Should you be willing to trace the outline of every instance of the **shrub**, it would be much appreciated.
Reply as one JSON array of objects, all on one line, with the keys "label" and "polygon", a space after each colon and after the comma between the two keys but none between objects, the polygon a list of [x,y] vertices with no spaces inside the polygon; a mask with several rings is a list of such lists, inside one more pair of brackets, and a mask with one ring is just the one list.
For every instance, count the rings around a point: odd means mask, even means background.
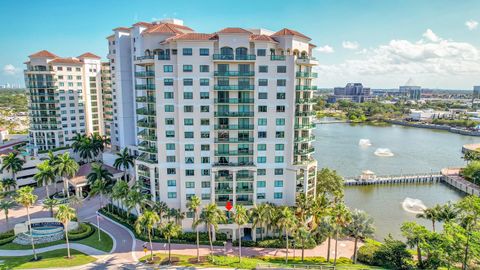
[{"label": "shrub", "polygon": [[88,237],[92,235],[96,230],[91,224],[87,224],[81,223],[78,229],[74,231],[70,231],[68,234],[69,240],[80,240]]},{"label": "shrub", "polygon": [[357,253],[357,257],[358,261],[367,264],[372,265],[373,263],[373,259],[374,253],[378,250],[381,245],[381,243],[371,239],[367,239],[364,245],[359,248]]},{"label": "shrub", "polygon": [[340,264],[352,264],[353,262],[350,258],[342,257],[341,257],[337,259],[337,263]]},{"label": "shrub", "polygon": [[373,264],[384,267],[389,268],[401,270],[407,270],[412,269],[412,255],[408,252],[406,244],[398,240],[395,240],[390,236],[385,239],[385,243],[380,246],[377,251],[374,252],[373,259]]},{"label": "shrub", "polygon": [[14,235],[0,239],[0,246],[11,242],[15,239],[15,235]]},{"label": "shrub", "polygon": [[14,232],[15,231],[11,230],[6,232],[0,233],[0,239],[11,238],[9,237],[14,236]]}]

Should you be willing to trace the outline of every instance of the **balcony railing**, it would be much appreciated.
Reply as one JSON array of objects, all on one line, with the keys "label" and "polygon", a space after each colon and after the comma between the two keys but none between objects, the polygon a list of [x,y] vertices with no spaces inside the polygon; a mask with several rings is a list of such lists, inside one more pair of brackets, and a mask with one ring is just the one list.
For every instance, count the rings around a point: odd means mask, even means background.
[{"label": "balcony railing", "polygon": [[138,77],[153,77],[155,76],[155,72],[153,71],[137,71],[139,72],[135,72],[135,76]]},{"label": "balcony railing", "polygon": [[60,102],[58,100],[50,99],[48,100],[31,100],[31,103],[43,103],[41,104],[50,103],[56,103]]},{"label": "balcony railing", "polygon": [[32,96],[57,96],[60,94],[56,93],[47,93],[49,92],[45,93],[31,92],[29,92],[29,95]]},{"label": "balcony railing", "polygon": [[310,104],[315,103],[314,100],[315,99],[309,98],[303,98],[305,99],[298,98],[297,100],[296,98],[296,103],[299,104]]},{"label": "balcony railing", "polygon": [[215,143],[241,143],[254,142],[254,138],[252,137],[248,138],[215,138]]},{"label": "balcony railing", "polygon": [[218,104],[249,104],[254,103],[254,99],[252,98],[239,98],[241,99],[235,98],[222,98],[220,99],[214,99],[214,102]]},{"label": "balcony railing", "polygon": [[136,102],[145,103],[156,103],[156,98],[152,96],[141,96],[136,98]]},{"label": "balcony railing", "polygon": [[293,127],[296,129],[312,129],[316,127],[316,125],[314,124],[306,124],[304,125],[302,124],[298,124]]},{"label": "balcony railing", "polygon": [[143,56],[139,56],[134,59],[136,60],[143,60],[154,59],[154,55],[145,55]]},{"label": "balcony railing", "polygon": [[140,115],[154,116],[156,115],[156,111],[154,109],[140,108],[136,110],[137,114]]},{"label": "balcony railing", "polygon": [[239,150],[241,151],[235,150],[231,150],[233,151],[215,151],[215,156],[240,156],[249,155],[253,155],[253,150]]},{"label": "balcony railing", "polygon": [[254,112],[215,112],[214,115],[216,117],[252,117],[254,116]]},{"label": "balcony railing", "polygon": [[248,54],[235,54],[237,55],[231,54],[213,54],[213,60],[256,60],[256,55]]},{"label": "balcony railing", "polygon": [[248,194],[253,193],[253,187],[251,188],[237,188],[236,191],[237,194]]},{"label": "balcony railing", "polygon": [[254,176],[252,175],[237,175],[236,180],[236,181],[240,181],[245,182],[245,181],[249,182],[254,180]]},{"label": "balcony railing", "polygon": [[154,154],[158,153],[158,149],[155,147],[142,147],[140,145],[138,149],[141,151],[147,152],[150,153],[154,153]]},{"label": "balcony railing", "polygon": [[313,148],[306,148],[308,149],[303,149],[295,150],[295,155],[306,155],[311,154],[315,152],[315,149]]},{"label": "balcony railing", "polygon": [[270,59],[273,61],[284,61],[286,58],[286,56],[284,55],[270,55]]},{"label": "balcony railing", "polygon": [[296,114],[296,116],[302,117],[315,116],[316,114],[316,112],[312,111],[308,112],[302,111],[294,113]]},{"label": "balcony railing", "polygon": [[149,163],[155,163],[153,164],[157,163],[158,160],[157,160],[156,156],[151,155],[147,153],[144,153],[140,155],[137,159],[138,160]]},{"label": "balcony railing", "polygon": [[254,125],[215,125],[214,128],[216,130],[252,130],[254,129]]},{"label": "balcony railing", "polygon": [[248,71],[244,72],[240,71],[215,71],[213,76],[233,77],[243,77],[254,76],[256,72],[252,71]]},{"label": "balcony railing", "polygon": [[297,78],[317,78],[318,76],[318,74],[313,72],[297,72],[296,75]]},{"label": "balcony railing", "polygon": [[247,166],[254,166],[254,162],[230,162],[226,163],[222,162],[216,162],[212,165],[222,167],[226,167],[230,166],[230,167]]},{"label": "balcony railing", "polygon": [[145,121],[141,120],[137,122],[137,126],[145,128],[156,128],[156,126],[157,126],[155,122]]},{"label": "balcony railing", "polygon": [[155,84],[136,84],[135,87],[136,90],[155,90]]},{"label": "balcony railing", "polygon": [[215,85],[214,88],[214,90],[254,90],[254,85],[230,85],[226,86],[222,85]]},{"label": "balcony railing", "polygon": [[302,136],[296,137],[294,141],[295,143],[299,143],[313,141],[317,138],[316,137],[312,135],[313,136]]},{"label": "balcony railing", "polygon": [[233,175],[229,175],[227,176],[215,176],[215,181],[222,182],[226,182],[233,181]]},{"label": "balcony railing", "polygon": [[317,86],[313,86],[301,85],[296,85],[296,90],[302,91],[303,90],[317,90]]},{"label": "balcony railing", "polygon": [[170,60],[171,59],[170,55],[158,55],[158,60]]},{"label": "balcony railing", "polygon": [[215,194],[232,194],[233,190],[233,188],[215,188]]}]

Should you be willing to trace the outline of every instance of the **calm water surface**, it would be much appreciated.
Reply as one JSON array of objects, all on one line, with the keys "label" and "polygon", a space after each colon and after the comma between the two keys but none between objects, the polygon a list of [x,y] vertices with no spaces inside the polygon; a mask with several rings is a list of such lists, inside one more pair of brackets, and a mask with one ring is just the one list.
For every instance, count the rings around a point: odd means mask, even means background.
[{"label": "calm water surface", "polygon": [[[315,156],[318,161],[319,167],[327,167],[337,170],[342,176],[349,177],[359,175],[364,170],[370,170],[379,175],[439,172],[440,168],[465,165],[461,157],[461,148],[463,144],[480,142],[480,138],[460,135],[447,132],[398,126],[391,126],[381,127],[366,125],[334,124],[319,124],[315,130],[316,140],[314,144],[316,151]],[[404,221],[415,220],[431,228],[431,223],[427,221],[416,219],[415,214],[404,211],[401,204],[406,197],[422,200],[427,207],[440,203],[458,200],[464,195],[442,184],[407,184],[403,185],[369,186],[347,187],[345,193],[345,200],[350,207],[365,210],[374,218],[377,230],[376,239],[382,239],[389,233],[400,238],[399,228]],[[373,153],[379,148],[388,148],[393,153],[393,157],[379,157]],[[367,147],[362,147],[358,144],[360,139],[369,139],[373,146]]]}]

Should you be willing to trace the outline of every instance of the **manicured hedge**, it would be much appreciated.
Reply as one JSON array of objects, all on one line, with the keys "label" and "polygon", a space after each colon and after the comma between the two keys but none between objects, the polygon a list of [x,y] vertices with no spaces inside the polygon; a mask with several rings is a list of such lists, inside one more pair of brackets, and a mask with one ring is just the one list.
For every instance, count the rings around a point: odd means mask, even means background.
[{"label": "manicured hedge", "polygon": [[14,231],[12,230],[2,233],[0,233],[0,245],[3,245],[12,242],[15,238]]},{"label": "manicured hedge", "polygon": [[[273,238],[269,238],[267,239],[255,241],[249,240],[243,240],[242,242],[242,246],[246,247],[250,247],[273,248],[285,248],[286,244],[284,240],[285,239]],[[305,249],[311,249],[317,246],[315,240],[311,239],[307,240],[305,240]],[[295,247],[296,248],[302,248],[300,240],[296,240],[294,245],[292,240],[289,240],[289,247],[291,248]],[[233,246],[238,246],[238,241],[236,240],[234,241],[233,242]]]},{"label": "manicured hedge", "polygon": [[369,239],[367,239],[364,245],[358,249],[357,253],[357,257],[358,261],[367,264],[372,265],[374,261],[374,255],[376,251],[380,248],[381,244],[382,243]]},{"label": "manicured hedge", "polygon": [[78,229],[74,231],[70,231],[68,234],[69,240],[80,240],[88,237],[92,235],[96,230],[96,229],[93,225],[89,224],[80,223]]}]

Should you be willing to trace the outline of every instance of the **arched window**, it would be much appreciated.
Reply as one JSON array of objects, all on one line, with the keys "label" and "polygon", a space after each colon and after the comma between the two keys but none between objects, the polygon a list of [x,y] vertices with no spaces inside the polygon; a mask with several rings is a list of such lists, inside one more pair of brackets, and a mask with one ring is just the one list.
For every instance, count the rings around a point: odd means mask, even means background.
[{"label": "arched window", "polygon": [[306,51],[302,51],[301,53],[301,57],[304,58],[308,57],[307,56],[307,52]]},{"label": "arched window", "polygon": [[296,48],[293,52],[293,55],[298,56],[299,56],[299,52]]},{"label": "arched window", "polygon": [[240,47],[236,48],[236,55],[247,55],[248,50],[246,49],[248,48],[243,47]]},{"label": "arched window", "polygon": [[145,50],[145,54],[146,56],[150,56],[151,54],[150,50],[146,49],[148,50]]},{"label": "arched window", "polygon": [[220,50],[221,54],[224,55],[233,55],[233,49],[230,47],[222,47]]}]

